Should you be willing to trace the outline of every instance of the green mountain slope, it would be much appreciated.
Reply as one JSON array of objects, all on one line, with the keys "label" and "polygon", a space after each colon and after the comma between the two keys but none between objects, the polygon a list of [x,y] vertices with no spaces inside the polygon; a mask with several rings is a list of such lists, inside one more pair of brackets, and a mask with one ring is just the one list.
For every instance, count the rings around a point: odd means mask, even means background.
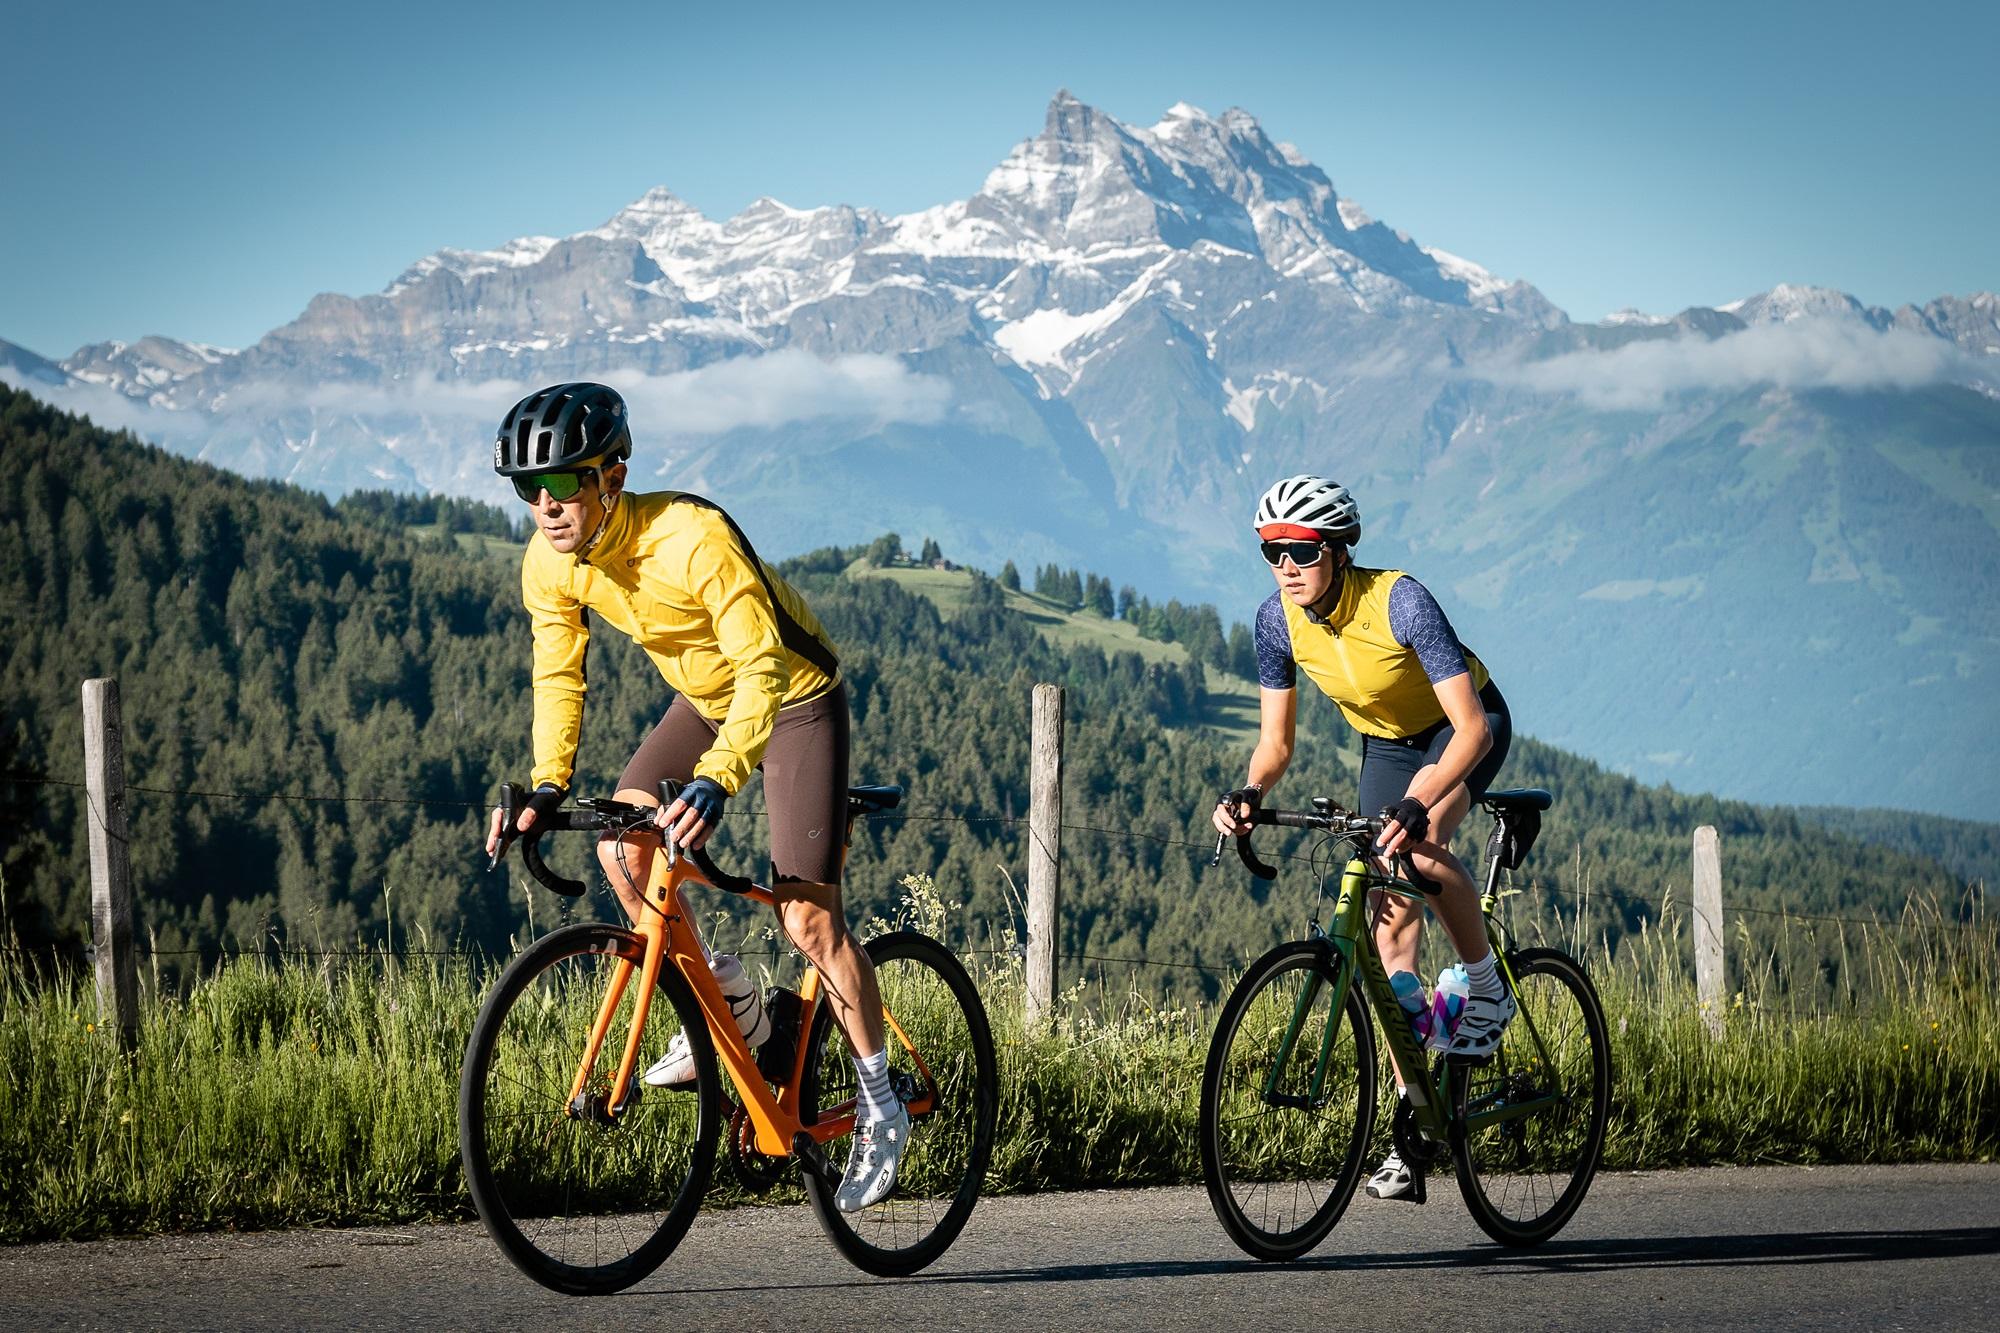
[{"label": "green mountain slope", "polygon": [[[27,944],[74,948],[88,933],[81,793],[81,761],[78,682],[111,674],[122,684],[140,927],[172,967],[177,951],[393,940],[399,946],[496,947],[554,905],[515,876],[486,875],[476,846],[496,784],[527,769],[527,642],[513,559],[496,542],[414,532],[395,515],[336,511],[316,495],[179,460],[7,391],[0,394],[0,454],[19,499],[0,518],[0,759],[11,776],[1,864],[8,924]],[[932,871],[976,941],[998,940],[1017,918],[1007,878],[1022,883],[1030,685],[1055,680],[1071,688],[1064,839],[1066,951],[1229,965],[1300,926],[1309,882],[1295,861],[1276,889],[1255,885],[1236,866],[1208,869],[1207,806],[1241,774],[1252,691],[1098,616],[1069,614],[964,575],[849,573],[856,550],[826,550],[787,566],[842,646],[856,724],[855,778],[909,784],[908,815],[867,826],[849,874],[857,920],[891,902],[903,873]],[[1822,912],[1894,907],[1913,889],[1957,901],[1960,883],[1938,863],[1822,830],[1790,813],[1641,786],[1550,748],[1523,741],[1506,778],[1554,786],[1562,802],[1546,828],[1535,890],[1573,904],[1582,886],[1587,929],[1614,937],[1652,918],[1684,881],[1688,835],[1697,822],[1723,828],[1732,902]],[[637,649],[607,633],[595,645],[579,789],[602,792],[668,697]],[[1314,736],[1284,795],[1353,791],[1330,704],[1305,709]],[[763,839],[755,787],[732,807],[729,856],[758,867]],[[576,845],[554,859],[581,871],[589,852]]]}]

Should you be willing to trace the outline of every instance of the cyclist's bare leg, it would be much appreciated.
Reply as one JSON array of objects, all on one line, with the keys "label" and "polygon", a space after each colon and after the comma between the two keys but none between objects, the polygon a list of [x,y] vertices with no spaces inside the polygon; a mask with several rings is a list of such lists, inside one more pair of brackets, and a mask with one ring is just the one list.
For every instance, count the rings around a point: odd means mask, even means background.
[{"label": "cyclist's bare leg", "polygon": [[[837,1024],[858,1056],[866,1057],[882,1050],[885,1043],[879,991],[872,963],[846,926],[839,885],[792,882],[773,887],[784,932],[816,968]],[[643,907],[643,889],[661,842],[650,828],[600,838],[598,858],[628,918],[636,922]],[[621,789],[615,800],[657,807],[658,799],[636,789]]]},{"label": "cyclist's bare leg", "polygon": [[[1485,927],[1469,872],[1447,844],[1471,806],[1469,793],[1463,784],[1458,784],[1449,797],[1432,809],[1429,839],[1410,848],[1410,858],[1419,872],[1441,885],[1441,891],[1428,899],[1461,957],[1478,958],[1486,951]],[[1385,969],[1392,974],[1400,970],[1415,971],[1423,916],[1416,903],[1396,895],[1379,895],[1381,914],[1375,938]],[[1417,786],[1432,770],[1427,765],[1411,783]]]},{"label": "cyclist's bare leg", "polygon": [[[1422,874],[1440,885],[1440,891],[1430,896],[1430,905],[1461,959],[1469,962],[1486,956],[1486,919],[1480,915],[1480,896],[1472,887],[1472,874],[1449,846],[1472,805],[1472,796],[1462,782],[1430,812],[1430,837],[1410,850],[1410,860]],[[1413,903],[1401,901],[1411,925],[1397,925],[1408,932],[1408,941],[1392,935],[1389,942],[1401,951],[1398,963],[1390,963],[1390,952],[1381,933],[1376,933],[1376,949],[1382,950],[1382,964],[1394,973],[1399,965],[1416,972],[1416,940],[1422,928],[1422,915]],[[1419,769],[1409,787],[1421,785],[1433,769]]]},{"label": "cyclist's bare leg", "polygon": [[857,1057],[867,1058],[883,1050],[885,1042],[880,994],[872,962],[846,925],[840,886],[792,881],[772,887],[785,934],[817,969],[834,1018]]},{"label": "cyclist's bare leg", "polygon": [[[652,858],[661,846],[658,832],[648,826],[618,834],[607,833],[601,836],[597,848],[598,859],[629,921],[638,922],[643,906],[643,891],[649,879]],[[626,803],[656,807],[660,804],[657,795],[630,788],[618,790],[614,799]]]},{"label": "cyclist's bare leg", "polygon": [[[1449,840],[1470,809],[1470,794],[1461,782],[1447,799],[1432,809],[1429,839],[1410,848],[1410,858],[1418,871],[1442,887],[1429,898],[1461,960],[1483,957],[1487,947],[1484,922],[1469,872],[1448,846]],[[1423,915],[1416,901],[1377,891],[1374,905],[1381,911],[1374,939],[1386,970],[1391,975],[1401,970],[1416,973]],[[1432,770],[1427,765],[1413,781],[1413,787]],[[1406,1081],[1401,1069],[1396,1070],[1399,1086]]]}]

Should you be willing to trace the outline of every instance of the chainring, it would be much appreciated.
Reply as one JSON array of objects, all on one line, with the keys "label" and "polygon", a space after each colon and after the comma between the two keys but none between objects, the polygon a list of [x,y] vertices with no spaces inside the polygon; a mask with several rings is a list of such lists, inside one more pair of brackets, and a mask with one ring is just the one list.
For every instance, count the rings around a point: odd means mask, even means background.
[{"label": "chainring", "polygon": [[740,1182],[754,1193],[763,1195],[790,1176],[791,1159],[787,1157],[771,1157],[755,1147],[756,1129],[743,1106],[733,1106],[728,1123],[727,1134],[730,1159]]}]

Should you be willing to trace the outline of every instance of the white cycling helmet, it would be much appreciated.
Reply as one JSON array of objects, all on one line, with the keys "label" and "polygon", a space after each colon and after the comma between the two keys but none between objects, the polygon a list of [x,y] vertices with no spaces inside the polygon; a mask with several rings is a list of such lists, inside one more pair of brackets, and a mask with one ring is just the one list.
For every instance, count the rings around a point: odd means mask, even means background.
[{"label": "white cycling helmet", "polygon": [[1278,481],[1265,492],[1258,503],[1253,527],[1261,529],[1274,524],[1290,524],[1319,531],[1328,539],[1350,547],[1357,543],[1362,532],[1358,505],[1345,487],[1317,476],[1302,474]]}]

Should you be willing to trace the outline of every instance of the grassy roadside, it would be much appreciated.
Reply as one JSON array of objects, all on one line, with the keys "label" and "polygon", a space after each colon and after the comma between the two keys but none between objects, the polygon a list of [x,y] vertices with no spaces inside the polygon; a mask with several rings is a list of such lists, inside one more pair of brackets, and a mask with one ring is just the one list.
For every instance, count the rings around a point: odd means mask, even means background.
[{"label": "grassy roadside", "polygon": [[[129,1062],[99,1028],[87,975],[31,976],[16,953],[0,955],[0,1180],[0,1241],[157,1231],[363,1224],[470,1215],[458,1166],[455,1100],[460,1058],[488,974],[465,958],[240,959],[226,963],[180,996],[146,996],[142,1044]],[[1614,1034],[1615,1110],[1604,1166],[1637,1169],[1718,1163],[1991,1160],[2000,1152],[2000,1037],[1995,930],[1934,919],[1851,932],[1855,980],[1847,992],[1807,1000],[1774,960],[1731,999],[1715,1042],[1683,968],[1686,943],[1678,932],[1657,933],[1617,964],[1591,960]],[[1197,1096],[1213,1010],[1161,1007],[1148,996],[1073,993],[1054,1032],[1022,1029],[1020,972],[1006,955],[979,975],[1002,1058],[1002,1104],[990,1188],[1025,1191],[1197,1181]],[[719,1165],[716,1203],[740,1198]]]}]

